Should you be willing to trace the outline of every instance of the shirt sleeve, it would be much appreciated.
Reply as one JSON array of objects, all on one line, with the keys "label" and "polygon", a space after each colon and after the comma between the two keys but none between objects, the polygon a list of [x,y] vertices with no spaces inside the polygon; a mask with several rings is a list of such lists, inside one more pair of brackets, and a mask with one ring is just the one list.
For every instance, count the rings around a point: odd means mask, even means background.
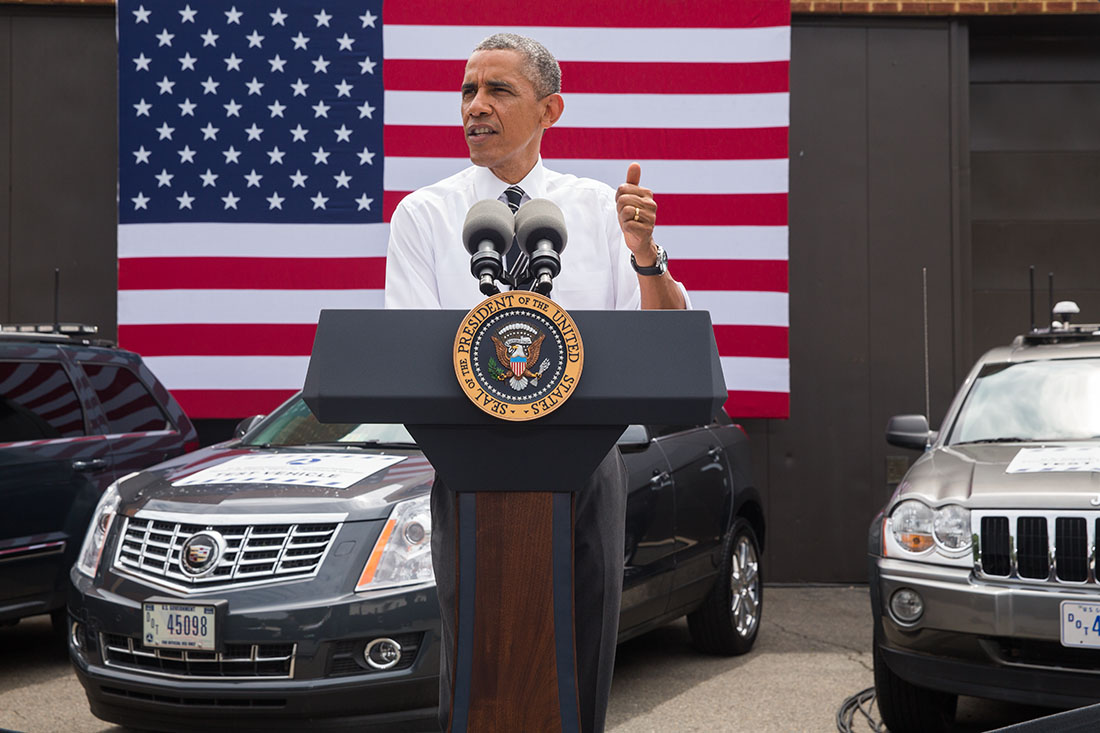
[{"label": "shirt sleeve", "polygon": [[431,238],[418,224],[414,215],[403,200],[397,207],[391,219],[387,251],[384,299],[384,307],[388,309],[437,309],[441,308],[436,278],[434,257],[430,246]]}]

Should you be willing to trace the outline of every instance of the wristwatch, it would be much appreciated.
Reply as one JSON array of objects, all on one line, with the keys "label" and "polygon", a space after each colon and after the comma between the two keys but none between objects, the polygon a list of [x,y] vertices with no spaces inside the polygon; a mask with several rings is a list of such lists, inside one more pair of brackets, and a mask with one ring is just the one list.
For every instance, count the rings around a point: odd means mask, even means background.
[{"label": "wristwatch", "polygon": [[630,257],[630,261],[633,268],[638,274],[648,276],[660,276],[666,273],[668,269],[668,256],[665,250],[659,245],[655,245],[656,251],[656,261],[653,266],[643,267],[637,264],[634,254],[632,253]]}]

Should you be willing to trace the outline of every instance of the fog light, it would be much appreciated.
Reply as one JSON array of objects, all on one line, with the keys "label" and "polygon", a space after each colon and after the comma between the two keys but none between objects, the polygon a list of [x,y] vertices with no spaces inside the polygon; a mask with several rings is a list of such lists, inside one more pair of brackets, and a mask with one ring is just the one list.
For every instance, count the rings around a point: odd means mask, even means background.
[{"label": "fog light", "polygon": [[896,591],[892,596],[890,602],[891,610],[896,619],[903,623],[912,623],[919,619],[923,613],[923,601],[916,591],[906,588]]},{"label": "fog light", "polygon": [[82,630],[79,622],[74,621],[71,626],[70,635],[70,640],[73,647],[77,650],[82,650]]},{"label": "fog light", "polygon": [[384,670],[394,667],[401,660],[401,646],[394,640],[387,638],[380,638],[372,641],[365,647],[364,656],[367,664],[374,669]]}]

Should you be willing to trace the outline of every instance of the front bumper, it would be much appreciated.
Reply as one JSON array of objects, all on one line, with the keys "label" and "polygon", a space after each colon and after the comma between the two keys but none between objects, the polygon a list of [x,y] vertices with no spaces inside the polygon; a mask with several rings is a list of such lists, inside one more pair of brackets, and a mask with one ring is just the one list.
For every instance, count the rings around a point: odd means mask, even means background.
[{"label": "front bumper", "polygon": [[[74,569],[68,610],[77,632],[70,635],[70,655],[95,716],[125,726],[170,731],[261,729],[267,731],[414,731],[437,730],[439,643],[438,605],[434,586],[427,585],[391,594],[347,594],[332,598],[309,597],[313,580],[240,590],[216,596],[229,606],[219,625],[224,648],[252,650],[252,658],[289,655],[289,661],[246,663],[227,673],[209,663],[189,664],[172,652],[156,658],[141,643],[141,601],[165,593],[123,576],[114,576],[100,587]],[[368,641],[379,637],[398,638],[408,652],[405,661],[392,670],[371,670],[361,654]],[[187,603],[214,599],[210,597],[187,597]]]},{"label": "front bumper", "polygon": [[[1100,702],[1100,649],[1065,648],[1060,643],[1060,603],[1064,600],[1096,602],[1096,591],[1056,585],[995,584],[975,580],[969,570],[873,556],[871,564],[871,597],[876,628],[875,641],[879,655],[894,673],[914,685],[946,692],[1057,707],[1073,707]],[[887,606],[893,593],[902,587],[918,591],[924,602],[924,614],[913,624],[903,624],[893,617]]]}]

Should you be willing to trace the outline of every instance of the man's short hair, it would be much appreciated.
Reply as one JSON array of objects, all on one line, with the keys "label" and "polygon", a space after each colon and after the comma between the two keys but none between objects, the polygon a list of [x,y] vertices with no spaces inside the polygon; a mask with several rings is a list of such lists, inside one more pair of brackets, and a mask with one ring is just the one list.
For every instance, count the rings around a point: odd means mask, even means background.
[{"label": "man's short hair", "polygon": [[518,52],[525,58],[524,73],[533,84],[538,99],[561,91],[561,69],[555,57],[539,42],[527,37],[511,33],[497,33],[486,38],[475,47],[474,52],[493,50],[513,50]]}]

